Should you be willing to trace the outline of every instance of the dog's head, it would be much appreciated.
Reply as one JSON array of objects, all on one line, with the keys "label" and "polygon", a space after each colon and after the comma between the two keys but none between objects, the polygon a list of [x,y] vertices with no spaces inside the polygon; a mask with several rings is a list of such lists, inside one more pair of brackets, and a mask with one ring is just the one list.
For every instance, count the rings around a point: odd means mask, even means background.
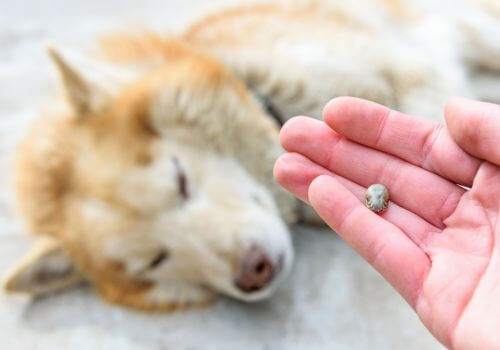
[{"label": "dog's head", "polygon": [[170,309],[206,303],[215,292],[250,301],[269,296],[288,271],[293,259],[293,250],[283,215],[291,211],[292,201],[275,186],[272,180],[272,163],[280,150],[277,139],[277,129],[242,84],[218,62],[176,42],[163,42],[159,51],[162,58],[154,62],[120,66],[68,59],[54,50],[49,51],[61,74],[66,97],[71,110],[68,114],[41,119],[21,146],[17,161],[15,177],[19,205],[32,230],[46,237],[11,273],[6,284],[7,290],[39,294],[62,288],[82,279],[89,280],[106,299],[124,305],[153,310]]}]

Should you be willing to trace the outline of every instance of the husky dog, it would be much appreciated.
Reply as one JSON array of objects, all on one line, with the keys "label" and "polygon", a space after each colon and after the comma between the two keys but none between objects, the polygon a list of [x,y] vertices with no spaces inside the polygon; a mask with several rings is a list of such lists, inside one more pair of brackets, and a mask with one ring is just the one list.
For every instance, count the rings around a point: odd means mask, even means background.
[{"label": "husky dog", "polygon": [[227,10],[200,20],[174,39],[151,35],[114,35],[104,39],[99,52],[83,57],[52,48],[48,51],[62,79],[64,110],[43,114],[20,145],[13,172],[19,207],[29,230],[38,237],[31,251],[15,266],[5,281],[6,291],[39,295],[60,289],[88,280],[105,300],[137,309],[166,311],[208,304],[218,292],[247,302],[269,297],[286,275],[293,263],[293,251],[288,226],[300,220],[318,220],[272,180],[273,163],[281,151],[278,138],[279,124],[297,113],[320,117],[322,106],[333,96],[352,95],[376,101],[407,112],[437,118],[447,97],[456,94],[475,96],[469,84],[472,67],[499,70],[500,46],[483,34],[495,29],[497,5],[486,3],[473,7],[485,21],[462,21],[459,16],[436,20],[431,12],[409,6],[405,0],[364,0],[362,12],[357,1],[328,4],[265,4]]}]

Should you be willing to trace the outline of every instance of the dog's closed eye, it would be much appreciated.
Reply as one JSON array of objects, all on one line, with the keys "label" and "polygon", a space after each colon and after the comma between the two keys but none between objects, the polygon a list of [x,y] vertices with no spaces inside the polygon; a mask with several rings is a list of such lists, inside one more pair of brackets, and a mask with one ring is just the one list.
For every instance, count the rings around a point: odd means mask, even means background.
[{"label": "dog's closed eye", "polygon": [[151,260],[148,266],[148,270],[151,270],[156,268],[162,264],[167,259],[169,255],[167,250],[162,250],[153,258],[155,259]]},{"label": "dog's closed eye", "polygon": [[177,170],[177,179],[178,189],[179,193],[183,199],[188,199],[189,196],[187,182],[187,178],[185,173],[181,167],[178,160],[174,156],[173,160]]},{"label": "dog's closed eye", "polygon": [[187,199],[188,198],[187,183],[187,179],[185,173],[181,171],[179,171],[177,175],[177,177],[179,192],[183,199]]}]

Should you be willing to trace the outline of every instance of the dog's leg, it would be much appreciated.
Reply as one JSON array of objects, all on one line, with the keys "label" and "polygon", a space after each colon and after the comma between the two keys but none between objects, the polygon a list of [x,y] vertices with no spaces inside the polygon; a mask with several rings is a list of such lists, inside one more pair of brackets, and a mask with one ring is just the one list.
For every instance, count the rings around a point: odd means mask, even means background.
[{"label": "dog's leg", "polygon": [[458,21],[458,25],[461,30],[463,41],[462,39],[461,51],[463,58],[470,68],[471,84],[478,98],[485,101],[500,103],[500,41],[497,39],[500,38],[500,6],[498,12],[490,11],[475,11],[473,15],[465,16]]},{"label": "dog's leg", "polygon": [[285,57],[274,56],[270,57],[259,53],[252,53],[242,52],[238,54],[233,53],[227,57],[221,58],[231,70],[259,97],[272,107],[273,113],[279,116],[281,124],[293,116],[301,114],[320,118],[322,107],[325,101],[316,97],[311,90],[310,79],[304,68]]},{"label": "dog's leg", "polygon": [[471,97],[475,97],[467,83],[466,71],[455,55],[451,54],[437,54],[430,60],[424,57],[419,58],[418,55],[411,57],[401,57],[396,60],[400,64],[395,64],[387,71],[388,79],[391,83],[395,98],[395,105],[391,107],[403,112],[417,116],[429,120],[442,122],[444,118],[443,112],[446,101],[451,97],[458,95]]},{"label": "dog's leg", "polygon": [[467,62],[472,65],[484,69],[500,72],[500,41],[497,39],[500,38],[500,14],[497,16],[486,11],[475,11],[472,15],[464,16],[458,20],[458,24],[459,28],[463,34],[462,49],[462,53]]}]

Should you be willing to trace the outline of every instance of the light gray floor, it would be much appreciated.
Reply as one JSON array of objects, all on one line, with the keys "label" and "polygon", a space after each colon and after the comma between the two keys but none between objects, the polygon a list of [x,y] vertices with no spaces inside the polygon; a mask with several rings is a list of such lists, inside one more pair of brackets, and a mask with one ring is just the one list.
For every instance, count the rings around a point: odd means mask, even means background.
[{"label": "light gray floor", "polygon": [[[442,349],[420,324],[417,318],[401,298],[369,267],[330,231],[298,228],[295,237],[298,255],[297,262],[290,278],[271,300],[256,304],[244,304],[223,298],[210,309],[170,315],[151,315],[136,313],[107,305],[97,298],[89,288],[81,288],[33,302],[0,295],[0,343],[2,349],[199,349]],[[201,1],[136,1],[132,0],[40,1],[4,1],[0,2],[0,170],[0,276],[23,253],[29,244],[14,213],[7,183],[7,171],[14,146],[39,107],[55,86],[55,75],[41,48],[44,42],[68,43],[75,45],[91,40],[94,33],[115,29],[146,26],[164,32],[169,28],[176,28],[222,3],[236,3],[236,0]]]}]

